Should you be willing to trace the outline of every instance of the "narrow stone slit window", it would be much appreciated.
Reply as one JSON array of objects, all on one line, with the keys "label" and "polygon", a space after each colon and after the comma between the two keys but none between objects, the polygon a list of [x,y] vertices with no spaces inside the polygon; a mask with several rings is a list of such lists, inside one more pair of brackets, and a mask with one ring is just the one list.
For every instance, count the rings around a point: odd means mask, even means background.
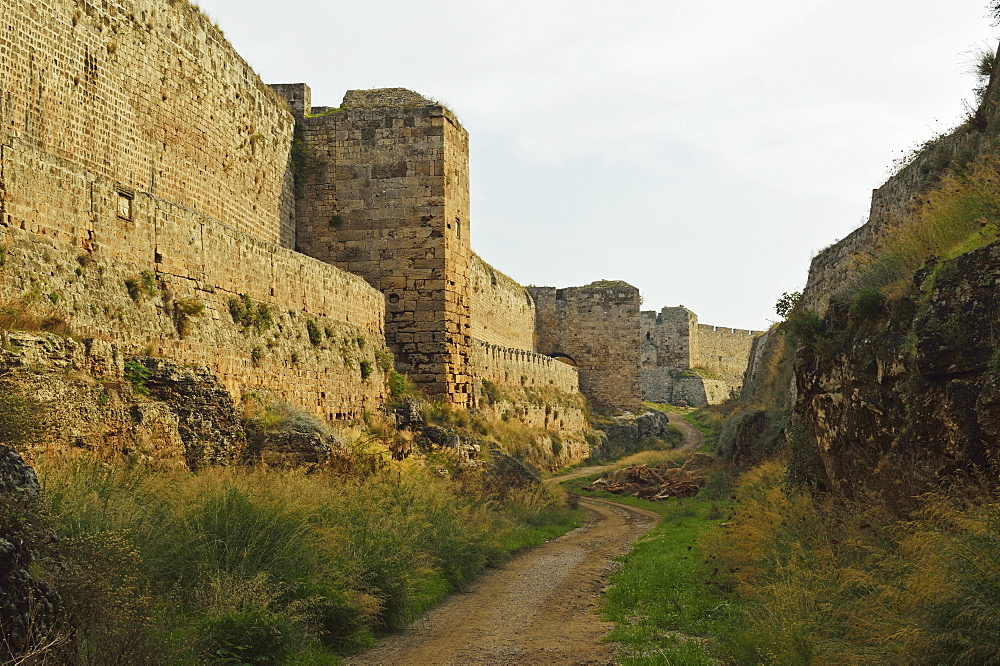
[{"label": "narrow stone slit window", "polygon": [[133,200],[133,194],[119,189],[117,197],[117,216],[122,219],[129,220],[133,220],[132,216],[133,212],[132,208]]}]

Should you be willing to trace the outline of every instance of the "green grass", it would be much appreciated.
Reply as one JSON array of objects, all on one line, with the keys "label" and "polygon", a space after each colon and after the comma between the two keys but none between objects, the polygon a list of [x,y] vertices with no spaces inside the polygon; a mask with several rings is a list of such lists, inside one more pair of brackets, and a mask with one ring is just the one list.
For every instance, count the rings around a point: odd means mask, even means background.
[{"label": "green grass", "polygon": [[704,435],[705,441],[702,447],[698,448],[700,452],[713,453],[716,451],[718,438],[725,423],[725,417],[710,407],[703,407],[685,414],[684,419],[694,426]]},{"label": "green grass", "polygon": [[607,638],[622,645],[622,664],[714,664],[709,638],[722,630],[737,602],[718,583],[715,556],[703,554],[699,543],[704,536],[718,527],[730,509],[728,497],[728,478],[719,472],[697,497],[655,502],[601,492],[584,491],[580,488],[598,478],[600,474],[569,481],[563,485],[581,495],[608,499],[659,513],[663,521],[636,543],[630,552],[619,559],[621,566],[612,578],[602,611],[605,618],[614,622],[615,627]]}]

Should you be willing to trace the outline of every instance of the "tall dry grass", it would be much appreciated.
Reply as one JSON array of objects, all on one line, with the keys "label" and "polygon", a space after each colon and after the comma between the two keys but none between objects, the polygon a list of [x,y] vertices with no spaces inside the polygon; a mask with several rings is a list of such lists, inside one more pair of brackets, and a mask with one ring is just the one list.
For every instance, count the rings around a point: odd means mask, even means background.
[{"label": "tall dry grass", "polygon": [[1000,229],[1000,156],[984,156],[959,172],[945,176],[939,187],[928,193],[922,205],[901,224],[888,232],[870,257],[860,258],[856,278],[850,288],[855,293],[867,287],[883,289],[892,298],[909,290],[912,277],[931,258],[947,260],[996,240]]},{"label": "tall dry grass", "polygon": [[465,585],[479,570],[508,556],[517,547],[538,542],[572,525],[574,516],[560,499],[538,488],[523,488],[500,498],[475,493],[468,479],[459,484],[417,467],[400,467],[360,480],[291,471],[262,471],[216,468],[196,474],[97,463],[42,461],[38,468],[49,518],[58,535],[64,564],[46,573],[63,593],[77,633],[77,663],[333,663],[334,654],[352,652],[371,643],[373,633],[410,622],[446,594]]},{"label": "tall dry grass", "polygon": [[902,520],[872,502],[838,503],[785,487],[786,470],[782,462],[770,461],[743,475],[737,487],[738,509],[728,529],[705,547],[724,563],[725,582],[746,602],[738,617],[719,632],[719,652],[735,663],[812,663],[835,664],[880,663],[1000,663],[1000,509],[994,497],[980,485],[971,483],[919,498],[919,510]]}]

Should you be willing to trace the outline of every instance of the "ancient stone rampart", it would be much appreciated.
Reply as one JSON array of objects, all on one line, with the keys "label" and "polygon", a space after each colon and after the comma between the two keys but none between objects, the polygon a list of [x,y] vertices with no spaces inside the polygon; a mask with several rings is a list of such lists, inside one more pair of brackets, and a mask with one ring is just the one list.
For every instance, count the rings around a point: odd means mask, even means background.
[{"label": "ancient stone rampart", "polygon": [[696,366],[723,377],[728,377],[741,381],[747,366],[754,338],[764,332],[740,329],[736,329],[699,324],[698,329],[698,360]]},{"label": "ancient stone rampart", "polygon": [[19,318],[37,315],[34,326],[70,326],[75,334],[116,342],[126,354],[147,352],[211,368],[235,397],[261,386],[313,413],[332,419],[353,419],[384,401],[384,382],[374,352],[384,345],[384,297],[360,278],[291,250],[291,184],[287,172],[293,117],[202,15],[183,2],[118,1],[96,6],[85,3],[13,0],[0,6],[0,241],[3,251],[0,297]]},{"label": "ancient stone rampart", "polygon": [[641,313],[642,355],[642,394],[644,400],[656,402],[685,403],[695,406],[720,403],[739,391],[747,366],[754,340],[762,332],[699,324],[697,315],[682,306],[663,308],[660,312],[648,311]]},{"label": "ancient stone rampart", "polygon": [[[134,221],[117,219],[107,197],[94,197],[96,222],[88,250],[72,240],[60,240],[19,227],[23,221],[13,216],[2,237],[4,253],[0,298],[15,308],[23,307],[68,321],[75,334],[113,341],[129,353],[150,353],[212,368],[235,397],[258,387],[269,387],[278,397],[330,419],[354,419],[381,403],[386,392],[379,372],[362,381],[361,361],[375,367],[374,351],[384,345],[383,297],[358,277],[273,244],[266,243],[186,209],[147,195],[136,195]],[[231,303],[251,303],[258,313],[243,317],[250,325],[234,320]],[[97,179],[93,192],[115,192],[110,184]],[[323,338],[313,345],[307,321],[311,321]],[[29,182],[42,191],[53,184],[39,177]],[[180,314],[182,307],[205,310],[189,316]],[[267,307],[271,323],[259,316],[262,304]]]},{"label": "ancient stone rampart", "polygon": [[873,192],[868,221],[846,237],[821,251],[812,259],[807,283],[799,306],[823,314],[826,310],[831,296],[848,285],[858,266],[864,264],[879,248],[889,233],[910,216],[921,201],[921,196],[933,186],[946,168],[962,153],[967,158],[975,154],[980,136],[963,128],[930,143],[903,168]]},{"label": "ancient stone rampart", "polygon": [[654,311],[641,312],[641,330],[644,365],[687,369],[697,365],[699,358],[699,327],[697,315],[682,306],[664,308],[658,313]]},{"label": "ancient stone rampart", "polygon": [[572,433],[580,433],[587,429],[577,369],[550,357],[525,350],[508,348],[473,339],[470,357],[470,369],[475,380],[474,405],[481,410],[493,409],[500,412],[497,416],[513,416],[530,426]]},{"label": "ancient stone rampart", "polygon": [[656,403],[683,404],[690,406],[701,406],[720,403],[732,397],[734,389],[732,383],[724,380],[707,378],[673,368],[663,367],[643,367],[642,379],[643,400]]},{"label": "ancient stone rampart", "polygon": [[[114,183],[124,199],[143,192],[194,210],[262,240],[293,247],[294,233],[290,175],[287,168],[293,120],[283,102],[257,77],[211,22],[185,1],[106,0],[101,4],[78,0],[8,0],[0,5],[0,144],[24,143]],[[39,224],[55,224],[55,216],[44,216],[50,199],[57,200],[61,194],[52,191],[47,198],[22,202]],[[84,227],[89,210],[75,210],[76,225]],[[71,185],[87,188],[87,181]]]},{"label": "ancient stone rampart", "polygon": [[301,174],[300,196],[297,201],[298,245],[302,252],[361,276],[387,297],[387,339],[395,354],[398,370],[406,372],[421,389],[457,404],[467,404],[470,385],[467,370],[470,328],[469,303],[469,259],[468,135],[449,110],[408,90],[348,91],[343,106],[314,116],[305,106],[310,97],[303,84],[283,84],[275,89],[292,97],[292,104],[303,111],[298,131],[312,169]]},{"label": "ancient stone rampart", "polygon": [[640,296],[636,288],[621,281],[603,281],[580,287],[558,289],[551,287],[528,287],[536,305],[536,350],[547,355],[565,359],[579,368],[581,391],[597,405],[634,411],[641,406]]},{"label": "ancient stone rampart", "polygon": [[496,345],[530,351],[534,350],[535,308],[534,302],[525,288],[507,276],[495,269],[473,252],[471,259],[470,284],[470,310],[472,337]]}]

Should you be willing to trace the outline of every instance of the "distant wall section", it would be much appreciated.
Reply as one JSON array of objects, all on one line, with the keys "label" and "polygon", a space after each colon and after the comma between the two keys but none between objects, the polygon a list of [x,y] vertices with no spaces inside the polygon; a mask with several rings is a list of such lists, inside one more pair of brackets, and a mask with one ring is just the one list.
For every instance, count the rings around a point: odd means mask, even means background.
[{"label": "distant wall section", "polygon": [[640,295],[636,288],[622,281],[602,281],[585,286],[560,289],[549,287],[530,287],[529,291],[536,302],[536,348],[538,352],[566,360],[579,367],[581,392],[599,406],[636,411],[641,405]]},{"label": "distant wall section", "polygon": [[755,336],[761,335],[763,332],[698,324],[698,360],[696,366],[723,377],[741,382],[747,366]]},{"label": "distant wall section", "polygon": [[641,313],[642,359],[642,394],[644,400],[677,404],[682,402],[694,406],[720,403],[739,391],[755,339],[762,332],[698,324],[698,316],[684,306],[663,308],[660,312],[648,311]]}]

